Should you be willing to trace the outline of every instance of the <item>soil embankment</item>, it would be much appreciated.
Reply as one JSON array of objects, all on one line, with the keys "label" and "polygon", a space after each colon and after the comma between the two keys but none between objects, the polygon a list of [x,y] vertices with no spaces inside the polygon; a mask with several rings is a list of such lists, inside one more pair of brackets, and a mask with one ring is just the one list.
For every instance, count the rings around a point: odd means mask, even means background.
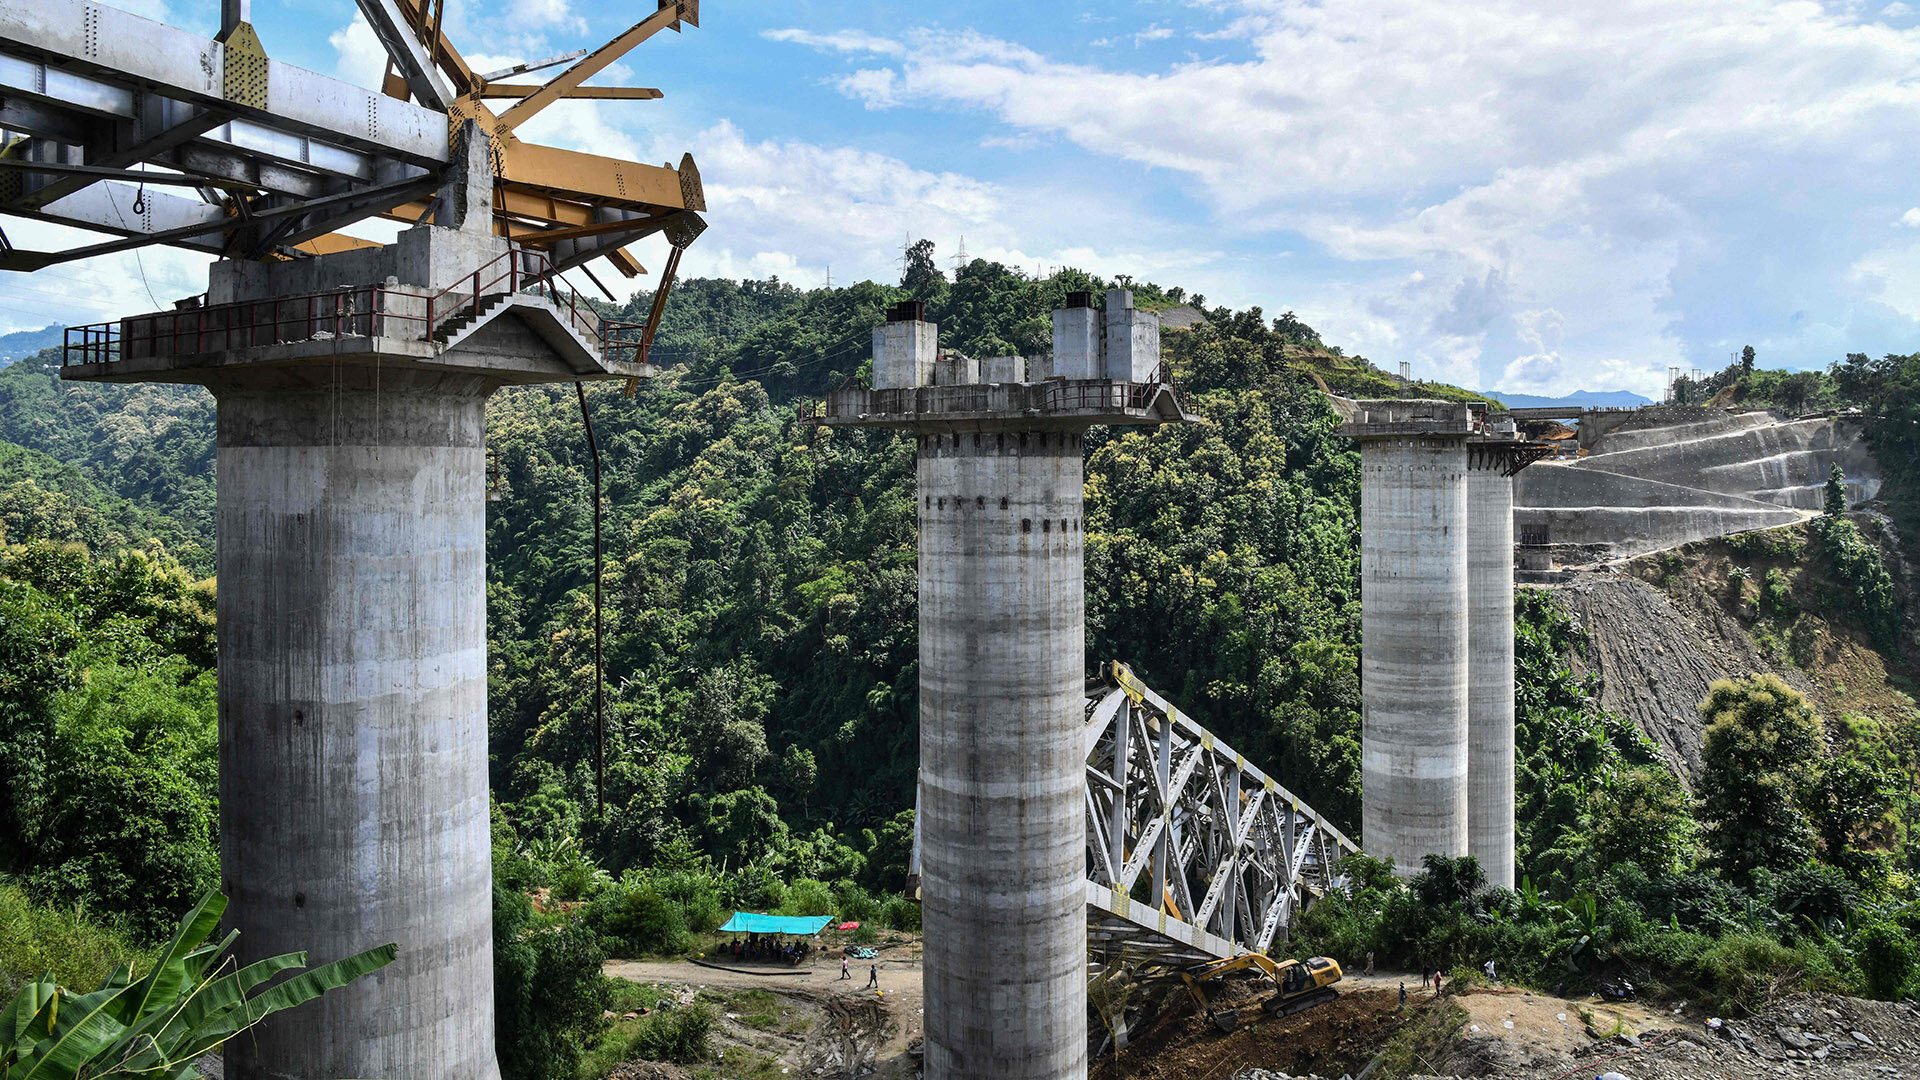
[{"label": "soil embankment", "polygon": [[[746,966],[713,967],[684,961],[608,961],[603,970],[610,977],[676,989],[687,1002],[737,999],[757,992],[777,996],[778,1008],[717,1008],[713,1033],[716,1052],[728,1060],[751,1061],[759,1075],[803,1077],[813,1080],[872,1077],[882,1080],[911,1080],[919,1071],[914,1052],[924,1027],[918,941],[912,940],[880,950],[879,959],[856,961],[851,967],[852,978],[841,979],[839,957],[823,955],[801,970],[771,965],[763,975]],[[632,1062],[621,1066],[609,1080],[681,1080],[698,1070],[652,1062]],[[869,967],[878,965],[878,988],[868,988]]]},{"label": "soil embankment", "polygon": [[[1831,598],[1837,593],[1809,553],[1815,541],[1805,525],[1774,529],[1748,544],[1737,538],[1716,538],[1625,561],[1551,587],[1588,633],[1589,649],[1569,659],[1576,671],[1601,677],[1600,705],[1630,720],[1653,740],[1684,783],[1699,766],[1704,725],[1697,710],[1714,680],[1772,672],[1805,695],[1819,714],[1833,721],[1849,712],[1879,717],[1903,716],[1915,707],[1913,674],[1906,656],[1884,654]],[[1880,542],[1897,581],[1906,579],[1906,568],[1879,521],[1856,513],[1864,534]],[[1789,589],[1785,610],[1762,610],[1761,582],[1774,573]]]}]

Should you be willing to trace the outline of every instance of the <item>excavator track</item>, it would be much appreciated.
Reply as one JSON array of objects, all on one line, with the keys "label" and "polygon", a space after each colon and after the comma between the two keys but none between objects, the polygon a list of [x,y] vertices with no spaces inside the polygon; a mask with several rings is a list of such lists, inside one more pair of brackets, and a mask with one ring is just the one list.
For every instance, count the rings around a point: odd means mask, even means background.
[{"label": "excavator track", "polygon": [[1267,1000],[1262,1006],[1263,1011],[1276,1018],[1294,1015],[1320,1005],[1334,1001],[1338,995],[1335,989],[1328,987],[1290,999],[1282,1000],[1277,994]]}]

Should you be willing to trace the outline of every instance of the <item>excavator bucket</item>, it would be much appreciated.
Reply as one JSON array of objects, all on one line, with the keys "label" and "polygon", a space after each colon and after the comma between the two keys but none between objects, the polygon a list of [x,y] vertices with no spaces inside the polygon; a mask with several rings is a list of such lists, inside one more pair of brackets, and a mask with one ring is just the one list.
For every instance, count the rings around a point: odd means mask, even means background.
[{"label": "excavator bucket", "polygon": [[1236,1030],[1238,1025],[1238,1009],[1211,1010],[1208,1017],[1215,1028],[1225,1034],[1230,1034]]}]

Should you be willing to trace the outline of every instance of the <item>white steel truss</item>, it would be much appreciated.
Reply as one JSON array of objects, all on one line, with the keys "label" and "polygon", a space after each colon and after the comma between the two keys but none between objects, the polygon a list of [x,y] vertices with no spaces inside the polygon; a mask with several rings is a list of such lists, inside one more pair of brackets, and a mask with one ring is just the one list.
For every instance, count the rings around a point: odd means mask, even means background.
[{"label": "white steel truss", "polygon": [[[1086,753],[1087,867],[1086,892],[1091,976],[1119,963],[1142,975],[1269,949],[1307,905],[1336,885],[1336,863],[1360,849],[1331,823],[1116,662],[1103,669],[1103,680],[1089,688],[1084,741]],[[909,889],[918,889],[918,826],[909,869]]]},{"label": "white steel truss", "polygon": [[1337,861],[1359,848],[1299,798],[1136,678],[1127,666],[1114,662],[1104,673],[1111,682],[1091,692],[1085,733],[1088,860],[1088,934],[1093,971],[1117,961],[1133,966],[1176,965],[1266,951],[1311,900],[1334,886]]}]

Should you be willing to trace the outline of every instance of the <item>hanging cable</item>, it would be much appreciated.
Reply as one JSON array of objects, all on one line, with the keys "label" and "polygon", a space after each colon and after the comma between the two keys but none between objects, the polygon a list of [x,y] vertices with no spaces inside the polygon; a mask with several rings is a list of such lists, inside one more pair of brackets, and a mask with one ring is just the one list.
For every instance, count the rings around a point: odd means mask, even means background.
[{"label": "hanging cable", "polygon": [[605,746],[603,636],[602,612],[603,608],[601,462],[582,382],[575,380],[575,386],[591,459],[593,495],[593,576],[594,662],[595,681],[594,704],[596,735],[595,765],[596,773],[596,798],[599,815],[604,819],[605,807]]}]

